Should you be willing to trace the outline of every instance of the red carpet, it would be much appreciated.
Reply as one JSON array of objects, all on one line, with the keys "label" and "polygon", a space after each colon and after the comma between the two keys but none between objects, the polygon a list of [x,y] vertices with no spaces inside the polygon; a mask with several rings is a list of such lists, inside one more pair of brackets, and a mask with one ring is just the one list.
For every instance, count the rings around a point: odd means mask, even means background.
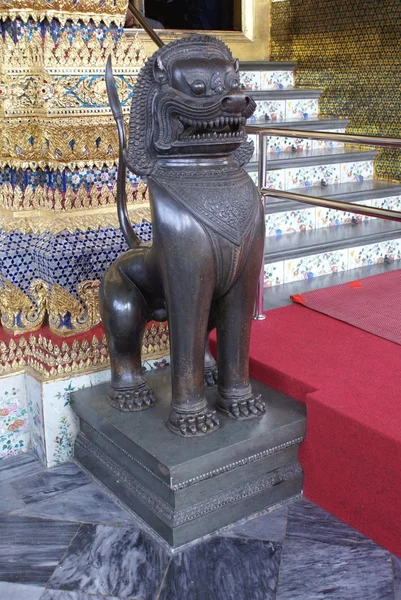
[{"label": "red carpet", "polygon": [[401,270],[393,271],[355,281],[313,291],[300,295],[292,296],[293,301],[301,304],[306,307],[343,321],[373,334],[395,342],[401,345]]},{"label": "red carpet", "polygon": [[268,311],[266,321],[254,322],[251,343],[251,376],[307,404],[307,436],[301,447],[300,458],[305,474],[304,492],[306,497],[397,555],[401,557],[401,346],[319,313],[296,305]]}]

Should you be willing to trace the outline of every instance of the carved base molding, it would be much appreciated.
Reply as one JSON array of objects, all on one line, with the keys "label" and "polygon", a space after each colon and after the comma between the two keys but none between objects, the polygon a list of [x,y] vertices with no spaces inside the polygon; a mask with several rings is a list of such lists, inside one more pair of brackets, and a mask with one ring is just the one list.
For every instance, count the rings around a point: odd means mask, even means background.
[{"label": "carved base molding", "polygon": [[[147,374],[148,385],[153,388],[157,403],[152,409],[139,413],[123,413],[117,410],[111,411],[107,399],[107,383],[71,393],[71,406],[80,419],[80,432],[75,444],[75,458],[146,522],[150,528],[174,547],[182,545],[301,492],[303,477],[298,458],[298,448],[305,435],[305,411],[302,405],[259,383],[253,382],[254,390],[262,394],[268,405],[267,414],[261,419],[238,423],[222,417],[221,428],[211,436],[199,437],[195,448],[187,439],[173,436],[165,424],[169,415],[171,397],[169,372],[168,368],[155,370]],[[214,408],[217,396],[216,390],[208,389],[206,393],[210,407]]]},{"label": "carved base molding", "polygon": [[[44,327],[34,333],[29,333],[18,336],[13,336],[3,331],[0,334],[0,377],[28,370],[38,379],[54,380],[107,368],[109,361],[109,356],[103,327],[99,324],[88,332],[75,335],[65,339],[61,338],[53,333],[48,327]],[[143,341],[142,355],[143,361],[156,360],[169,354],[168,323],[150,323],[145,333]]]}]

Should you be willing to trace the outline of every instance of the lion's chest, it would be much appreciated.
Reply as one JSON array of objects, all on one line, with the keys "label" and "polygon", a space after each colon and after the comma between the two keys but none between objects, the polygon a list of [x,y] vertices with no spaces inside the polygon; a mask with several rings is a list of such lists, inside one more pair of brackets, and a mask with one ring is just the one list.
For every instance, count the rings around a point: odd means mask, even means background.
[{"label": "lion's chest", "polygon": [[194,217],[213,231],[221,235],[235,245],[240,246],[254,225],[260,202],[259,194],[255,185],[246,172],[241,169],[230,170],[226,172],[210,175],[203,172],[198,172],[185,173],[164,169],[151,176],[170,194],[170,196],[184,206]]}]

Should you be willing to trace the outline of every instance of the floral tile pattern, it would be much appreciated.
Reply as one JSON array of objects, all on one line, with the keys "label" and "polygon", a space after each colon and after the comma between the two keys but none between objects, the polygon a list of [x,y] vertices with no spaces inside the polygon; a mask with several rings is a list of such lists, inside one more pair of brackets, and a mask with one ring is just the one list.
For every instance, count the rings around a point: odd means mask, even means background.
[{"label": "floral tile pattern", "polygon": [[261,90],[261,71],[240,71],[240,84],[242,89],[247,90]]},{"label": "floral tile pattern", "polygon": [[[348,212],[320,207],[316,207],[316,228],[329,227],[334,227],[346,224],[356,224],[371,218],[370,217]],[[364,201],[362,202],[355,203],[355,205],[367,206],[371,206],[371,201]]]},{"label": "floral tile pattern", "polygon": [[300,120],[307,119],[318,114],[318,99],[297,99],[293,100],[286,100],[286,118],[298,119]]},{"label": "floral tile pattern", "polygon": [[401,240],[392,240],[369,245],[356,247],[349,250],[348,268],[351,269],[386,262],[390,263],[401,258]]},{"label": "floral tile pattern", "polygon": [[303,209],[299,210],[268,214],[265,218],[267,236],[276,236],[284,234],[299,232],[315,229],[315,208],[310,209]]},{"label": "floral tile pattern", "polygon": [[340,250],[338,251],[328,252],[316,255],[297,258],[284,261],[284,283],[305,279],[309,279],[314,277],[341,272],[347,270],[347,250]]},{"label": "floral tile pattern", "polygon": [[294,138],[279,136],[270,136],[266,137],[267,143],[267,153],[274,154],[285,152],[292,156],[292,153],[295,157],[297,151],[298,152],[312,149],[312,141],[304,138]]},{"label": "floral tile pattern", "polygon": [[254,153],[251,159],[251,162],[256,162],[258,158],[259,141],[259,136],[255,135],[248,135],[247,141],[248,140],[249,142],[253,142],[254,146]]},{"label": "floral tile pattern", "polygon": [[368,180],[373,179],[373,173],[374,169],[373,165],[373,161],[357,161],[359,162],[345,163],[341,164],[341,183],[352,182],[350,181],[362,182]]},{"label": "floral tile pattern", "polygon": [[27,399],[28,411],[30,424],[31,442],[31,447],[33,452],[41,461],[44,464],[46,460],[44,425],[42,398],[42,387],[41,383],[32,377],[26,375]]},{"label": "floral tile pattern", "polygon": [[373,199],[371,202],[372,207],[380,208],[397,211],[401,211],[401,196],[394,196],[390,197]]},{"label": "floral tile pattern", "polygon": [[261,71],[260,87],[261,90],[270,90],[277,89],[281,90],[286,89],[290,89],[294,87],[294,76],[292,71]]},{"label": "floral tile pattern", "polygon": [[281,121],[285,119],[286,103],[284,100],[280,101],[263,100],[259,101],[256,101],[256,108],[253,116],[249,120],[249,122],[252,122],[265,119],[265,115],[267,115],[269,121]]},{"label": "floral tile pattern", "polygon": [[270,287],[283,284],[284,282],[284,261],[280,261],[264,265],[264,287]]},{"label": "floral tile pattern", "polygon": [[303,167],[287,169],[285,171],[285,189],[291,189],[301,187],[308,187],[321,185],[322,181],[326,184],[334,184],[340,182],[340,165],[336,164],[330,164],[328,165],[318,165],[307,167]]},{"label": "floral tile pattern", "polygon": [[[326,140],[312,140],[312,150],[321,149],[327,149],[340,148],[344,147],[344,143],[339,141]],[[329,133],[345,133],[345,129],[341,129],[323,130],[321,131],[326,131]]]},{"label": "floral tile pattern", "polygon": [[0,380],[0,460],[8,457],[26,452],[30,449],[30,433],[25,382],[25,375],[21,374],[16,376]]},{"label": "floral tile pattern", "polygon": [[283,190],[285,185],[285,175],[284,170],[275,170],[267,171],[266,176],[265,187],[267,188]]}]

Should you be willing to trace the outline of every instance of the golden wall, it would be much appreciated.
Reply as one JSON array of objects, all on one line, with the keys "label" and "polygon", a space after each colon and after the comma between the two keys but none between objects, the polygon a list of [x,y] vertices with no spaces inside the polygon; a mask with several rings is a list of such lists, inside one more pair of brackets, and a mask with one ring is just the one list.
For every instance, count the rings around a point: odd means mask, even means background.
[{"label": "golden wall", "polygon": [[[297,61],[296,85],[300,87],[322,88],[324,92],[320,100],[320,111],[322,115],[349,118],[348,132],[401,137],[401,0],[284,0],[271,3],[271,61]],[[376,162],[376,173],[377,177],[401,180],[401,152],[385,148]]]}]

